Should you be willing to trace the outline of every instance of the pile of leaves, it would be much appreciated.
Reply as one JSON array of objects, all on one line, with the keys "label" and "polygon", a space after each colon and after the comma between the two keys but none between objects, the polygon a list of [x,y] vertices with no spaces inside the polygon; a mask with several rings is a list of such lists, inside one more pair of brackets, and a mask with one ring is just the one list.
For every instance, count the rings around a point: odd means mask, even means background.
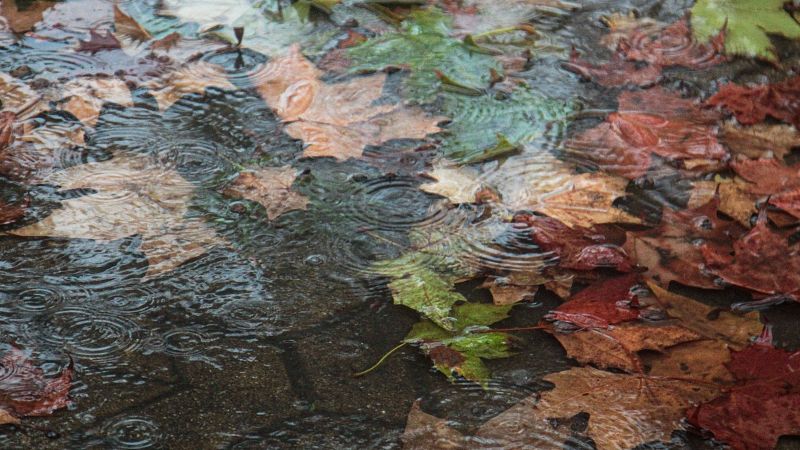
[{"label": "pile of leaves", "polygon": [[[668,24],[617,12],[603,18],[610,31],[600,42],[612,54],[605,62],[588,61],[566,43],[544,37],[531,22],[537,10],[566,15],[580,6],[555,0],[384,2],[341,2],[337,0],[187,2],[172,0],[129,12],[105,2],[79,0],[64,2],[3,2],[0,46],[16,49],[44,46],[57,54],[93,58],[94,68],[29,66],[0,76],[0,177],[23,191],[0,199],[0,225],[8,236],[114,240],[136,236],[149,265],[144,277],[162,276],[213,247],[230,245],[190,207],[199,186],[153,155],[114,151],[100,157],[78,158],[107,109],[141,105],[161,115],[190,97],[223,91],[251,90],[264,100],[286,134],[303,145],[291,164],[266,157],[240,162],[213,185],[216,196],[248,204],[268,223],[313,207],[315,199],[298,186],[300,158],[357,159],[381,167],[372,149],[385,146],[404,156],[425,155],[419,188],[437,197],[447,218],[410,229],[393,259],[372,262],[368,275],[385,281],[395,303],[421,315],[400,344],[418,347],[444,376],[488,386],[492,376],[487,360],[512,357],[518,350],[516,332],[546,333],[559,342],[577,366],[543,378],[556,387],[527,398],[466,436],[414,405],[403,440],[409,448],[480,446],[488,440],[502,447],[561,448],[565,435],[557,420],[590,414],[585,434],[601,449],[631,448],[652,441],[669,441],[672,432],[691,424],[738,450],[772,447],[781,435],[800,434],[798,354],[772,346],[770,330],[750,308],[799,299],[800,259],[796,236],[800,222],[800,169],[790,156],[800,141],[800,76],[788,75],[761,85],[723,84],[709,98],[693,98],[660,83],[667,69],[684,68],[700,71],[743,57],[779,63],[770,35],[800,39],[800,26],[781,0],[698,0],[686,18]],[[612,91],[618,106],[590,128],[569,127],[578,107],[575,100],[547,92],[523,74],[554,46],[566,70]],[[45,381],[13,351],[0,364],[18,366],[17,376],[38,382],[38,401],[25,403],[1,386],[3,422],[15,424],[20,416],[48,414],[64,406],[71,379],[70,367],[58,379]],[[692,187],[680,205],[665,201],[649,212],[625,204],[633,190],[665,180]],[[669,290],[674,283],[710,291],[732,286],[752,295],[751,304],[720,310]],[[535,326],[520,331],[497,325],[545,290],[564,301]],[[262,68],[232,80],[214,56],[250,52],[266,57]],[[57,207],[42,215],[29,193],[46,184],[63,194]],[[478,279],[493,301],[480,301],[460,284]],[[92,11],[92,21],[77,20],[74,11]]]}]

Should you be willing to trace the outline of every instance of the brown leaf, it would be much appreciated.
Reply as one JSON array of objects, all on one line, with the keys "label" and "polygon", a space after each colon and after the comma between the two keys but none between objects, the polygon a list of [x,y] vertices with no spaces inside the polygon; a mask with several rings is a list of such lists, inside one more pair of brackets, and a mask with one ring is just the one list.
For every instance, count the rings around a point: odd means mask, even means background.
[{"label": "brown leaf", "polygon": [[741,155],[752,159],[773,158],[781,160],[795,148],[800,147],[800,133],[794,126],[786,125],[757,124],[749,127],[741,127],[727,121],[722,127],[721,140],[731,151],[735,155]]},{"label": "brown leaf", "polygon": [[106,31],[104,35],[94,30],[90,30],[90,37],[88,41],[82,40],[79,41],[79,45],[76,51],[89,52],[93,54],[100,51],[120,49],[121,47],[120,43],[114,35],[110,31]]},{"label": "brown leaf", "polygon": [[563,64],[564,68],[579,75],[585,79],[594,81],[602,86],[613,87],[626,85],[647,86],[655,84],[662,77],[662,71],[660,67],[648,64],[643,66],[635,62],[626,60],[621,54],[615,53],[611,61],[600,65],[594,64],[582,59],[577,52],[573,52],[570,61]]},{"label": "brown leaf", "polygon": [[686,297],[670,292],[652,282],[648,282],[648,286],[654,294],[659,304],[669,316],[678,320],[682,326],[695,332],[706,339],[720,341],[734,349],[740,349],[748,345],[752,338],[759,335],[763,327],[760,321],[758,312],[751,312],[744,314],[738,314],[728,311],[720,311],[713,307]]},{"label": "brown leaf", "polygon": [[436,181],[419,186],[421,190],[447,198],[454,204],[467,203],[472,203],[476,201],[476,193],[482,188],[482,183],[478,180],[479,174],[473,169],[469,167],[455,166],[450,166],[443,164],[438,164],[427,174]]},{"label": "brown leaf", "polygon": [[582,364],[591,364],[602,369],[615,368],[634,373],[644,373],[642,361],[637,353],[643,350],[662,351],[675,345],[700,339],[700,335],[679,325],[670,325],[660,326],[637,323],[624,323],[609,329],[595,329],[581,330],[569,333],[559,332],[552,328],[548,330],[561,344],[565,348],[567,355]]},{"label": "brown leaf", "polygon": [[488,288],[492,296],[494,305],[509,305],[524,301],[530,301],[538,290],[538,286],[532,286],[511,284],[494,279],[495,280],[487,280],[484,286]]},{"label": "brown leaf", "polygon": [[429,116],[420,108],[407,108],[397,104],[374,104],[381,97],[386,75],[382,73],[358,78],[345,82],[330,84],[320,81],[321,72],[303,56],[298,46],[294,46],[286,56],[271,60],[264,75],[259,76],[257,88],[262,97],[283,121],[290,122],[286,128],[288,134],[306,143],[304,156],[317,157],[329,156],[341,159],[360,156],[367,145],[376,145],[389,140],[402,138],[419,139],[441,130],[435,125],[445,118]]},{"label": "brown leaf", "polygon": [[[57,1],[39,0],[41,1],[28,1],[20,2],[17,0],[4,0],[0,5],[0,13],[7,21],[11,30],[15,33],[25,33],[31,31],[36,23],[42,19],[43,13],[51,7],[58,3]],[[19,3],[24,5],[23,7]]]},{"label": "brown leaf", "polygon": [[686,207],[694,209],[700,208],[718,197],[718,211],[736,220],[744,227],[750,227],[752,217],[757,211],[757,201],[760,196],[749,191],[749,187],[743,179],[737,178],[731,180],[709,181],[695,181]]},{"label": "brown leaf", "polygon": [[262,168],[247,172],[241,172],[238,176],[224,191],[225,195],[234,197],[243,198],[259,203],[266,209],[268,219],[273,220],[284,213],[291,210],[301,210],[306,209],[308,198],[290,189],[296,177],[296,170],[289,165],[277,168]]},{"label": "brown leaf", "polygon": [[418,400],[413,405],[408,416],[405,430],[401,437],[404,450],[454,450],[466,448],[466,439],[462,434],[447,425],[447,421],[428,414],[422,411]]},{"label": "brown leaf", "polygon": [[200,60],[200,61],[191,62],[172,71],[166,73],[157,79],[146,82],[144,86],[149,88],[151,93],[156,100],[160,110],[164,111],[185,95],[195,93],[203,94],[207,88],[212,87],[225,90],[233,90],[238,89],[228,79],[226,73],[220,66]]},{"label": "brown leaf", "polygon": [[756,160],[739,160],[732,162],[731,166],[737,174],[750,183],[747,187],[747,190],[756,194],[766,195],[779,193],[800,188],[800,167],[788,166],[777,160],[773,159],[760,159]]},{"label": "brown leaf", "polygon": [[0,199],[0,225],[7,225],[15,222],[25,216],[25,213],[29,204],[29,198],[26,197],[20,202],[9,204]]},{"label": "brown leaf", "polygon": [[693,380],[706,383],[721,384],[729,384],[733,382],[733,377],[725,365],[730,361],[730,346],[723,341],[713,340],[701,340],[677,345],[661,353],[645,353],[640,356],[643,365],[649,368],[648,375],[656,377],[664,377],[676,379]]},{"label": "brown leaf", "polygon": [[85,124],[91,126],[95,125],[103,106],[107,102],[129,107],[134,105],[129,88],[125,82],[116,78],[84,77],[71,80],[60,87],[61,103],[61,109],[70,113]]},{"label": "brown leaf", "polygon": [[726,221],[717,217],[717,200],[713,199],[701,207],[675,212],[668,208],[663,209],[661,225],[651,230],[638,232],[628,232],[624,247],[631,259],[647,269],[646,274],[665,286],[674,281],[687,285],[711,289],[720,289],[706,268],[699,243],[703,243],[723,249],[729,249],[731,240],[736,238],[743,233],[742,227],[734,222]]},{"label": "brown leaf", "polygon": [[136,21],[119,8],[118,4],[114,4],[114,13],[115,37],[119,40],[127,40],[133,43],[140,43],[148,41],[152,39],[152,35],[146,30]]},{"label": "brown leaf", "polygon": [[616,450],[632,448],[651,441],[669,441],[672,431],[681,428],[681,420],[687,407],[707,400],[717,395],[717,390],[706,385],[672,379],[611,373],[591,368],[575,368],[546,376],[544,380],[555,384],[555,389],[541,393],[541,399],[536,403],[535,396],[525,400],[487,422],[478,433],[502,437],[507,436],[513,443],[537,438],[537,431],[547,429],[547,418],[569,418],[582,412],[590,414],[587,433],[594,441],[598,450]]}]

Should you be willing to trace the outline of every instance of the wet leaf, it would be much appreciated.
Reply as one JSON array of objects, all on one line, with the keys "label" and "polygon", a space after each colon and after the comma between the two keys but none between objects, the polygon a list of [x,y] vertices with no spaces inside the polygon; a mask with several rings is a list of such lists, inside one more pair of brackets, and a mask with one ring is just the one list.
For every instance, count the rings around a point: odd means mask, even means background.
[{"label": "wet leaf", "polygon": [[424,191],[442,196],[448,198],[453,204],[468,203],[472,203],[476,201],[476,194],[481,188],[483,184],[478,179],[479,173],[473,169],[466,167],[450,166],[443,164],[435,165],[433,170],[428,173],[428,176],[434,179],[434,182],[424,184],[419,187]]},{"label": "wet leaf", "polygon": [[728,153],[717,140],[716,123],[719,117],[711,112],[701,110],[700,105],[689,99],[683,99],[661,88],[654,88],[643,91],[622,93],[619,97],[618,112],[610,114],[604,122],[567,142],[567,147],[576,152],[578,157],[585,158],[597,164],[602,170],[632,179],[644,176],[651,164],[652,154],[674,161],[701,159],[720,162],[727,158]]},{"label": "wet leaf", "polygon": [[687,208],[696,209],[713,201],[718,201],[718,211],[736,220],[744,227],[750,228],[752,216],[757,213],[757,202],[760,196],[751,192],[747,182],[738,177],[733,179],[718,178],[714,181],[700,181],[694,182]]},{"label": "wet leaf", "polygon": [[293,47],[287,56],[271,60],[266,70],[269,76],[263,76],[257,88],[262,97],[288,125],[284,128],[289,135],[305,142],[304,156],[317,157],[329,156],[341,159],[361,156],[364,146],[377,145],[393,139],[420,139],[439,130],[436,124],[445,118],[430,116],[420,109],[396,104],[374,104],[380,99],[386,78],[385,73],[356,78],[340,83],[326,83],[320,80],[321,72],[301,54],[298,47]]},{"label": "wet leaf", "polygon": [[713,340],[700,340],[672,346],[661,353],[645,353],[640,356],[642,364],[649,369],[648,375],[656,377],[665,377],[674,379],[695,380],[702,383],[708,383],[720,385],[730,385],[733,381],[733,376],[725,366],[730,360],[730,346],[724,342]]},{"label": "wet leaf", "polygon": [[41,0],[37,1],[13,0],[4,0],[0,6],[0,13],[7,21],[11,30],[15,33],[25,33],[31,31],[38,22],[42,19],[43,13],[58,2],[54,1]]},{"label": "wet leaf", "polygon": [[581,328],[594,328],[607,329],[609,326],[638,319],[640,314],[638,298],[632,289],[639,283],[639,274],[630,274],[591,284],[568,299],[560,306],[545,316],[546,320],[565,322]]},{"label": "wet leaf", "polygon": [[492,297],[494,305],[512,305],[519,302],[526,301],[530,301],[538,290],[538,286],[509,284],[514,281],[510,280],[501,282],[497,279],[489,280],[483,286],[488,288]]},{"label": "wet leaf", "polygon": [[496,359],[510,356],[510,335],[498,332],[471,332],[476,328],[483,328],[506,318],[511,307],[472,303],[462,303],[453,308],[452,317],[449,323],[450,327],[445,329],[429,321],[417,322],[405,338],[404,342],[418,344],[431,359],[438,370],[451,379],[457,376],[483,384],[487,383],[491,375],[481,359]]},{"label": "wet leaf", "polygon": [[747,186],[747,190],[756,194],[766,195],[767,194],[775,194],[790,190],[794,190],[800,187],[800,167],[796,167],[788,166],[775,159],[759,159],[757,160],[740,160],[732,162],[731,166],[737,174],[750,183]]},{"label": "wet leaf", "polygon": [[491,69],[502,73],[502,68],[491,56],[484,53],[458,39],[450,37],[451,21],[437,9],[430,9],[412,12],[403,23],[400,31],[381,35],[349,50],[348,55],[352,62],[351,71],[377,71],[390,66],[408,68],[410,72],[404,84],[404,97],[421,102],[431,101],[439,91],[441,83],[435,72],[438,71],[448,78],[470,88],[479,89],[489,84]]},{"label": "wet leaf", "polygon": [[296,170],[289,166],[275,168],[262,168],[240,173],[224,190],[224,194],[236,198],[244,198],[261,204],[265,209],[269,220],[273,220],[287,211],[307,209],[308,199],[304,196],[290,189],[296,178]]},{"label": "wet leaf", "polygon": [[667,208],[663,209],[661,225],[651,230],[635,232],[628,232],[624,247],[630,257],[640,265],[647,268],[646,274],[655,279],[660,285],[666,286],[673,281],[687,285],[711,289],[720,288],[706,268],[700,245],[705,244],[723,251],[729,250],[731,240],[739,237],[744,231],[741,226],[734,222],[722,220],[717,216],[718,200],[713,197],[702,206],[677,212]]},{"label": "wet leaf", "polygon": [[612,373],[590,368],[574,368],[546,376],[544,380],[554,384],[556,388],[541,393],[538,402],[535,395],[526,399],[484,424],[478,432],[479,436],[496,436],[510,442],[505,446],[515,448],[536,442],[542,434],[539,430],[554,429],[548,422],[550,418],[569,418],[583,412],[590,414],[587,435],[593,439],[598,450],[614,450],[632,448],[645,443],[656,441],[668,442],[673,431],[682,428],[680,423],[686,408],[714,397],[718,391],[706,385],[664,378]]},{"label": "wet leaf", "polygon": [[67,407],[70,402],[68,396],[72,383],[72,377],[73,371],[72,364],[62,370],[59,376],[55,378],[46,378],[41,368],[34,366],[31,360],[31,353],[14,347],[0,359],[0,365],[8,373],[0,383],[0,423],[19,423],[18,418],[33,416],[47,416],[59,409]]},{"label": "wet leaf", "polygon": [[724,124],[720,138],[724,145],[728,147],[733,155],[741,155],[752,159],[771,158],[781,160],[791,152],[793,148],[800,148],[800,132],[792,125],[780,125],[758,124],[747,127],[741,127],[729,122]]},{"label": "wet leaf", "polygon": [[70,113],[86,125],[95,126],[103,106],[107,102],[126,107],[134,106],[130,91],[126,83],[119,79],[115,78],[85,77],[72,80],[59,87],[60,109]]},{"label": "wet leaf", "polygon": [[26,197],[21,201],[10,203],[0,199],[0,225],[5,225],[12,224],[25,216],[26,211],[29,205],[29,198]]},{"label": "wet leaf", "polygon": [[568,356],[583,364],[591,364],[602,369],[613,368],[635,373],[644,373],[644,366],[637,352],[644,350],[663,351],[675,345],[700,339],[699,335],[690,330],[678,325],[666,325],[660,326],[635,323],[624,323],[609,329],[592,329],[563,333],[551,328],[549,332],[559,341],[566,351]]},{"label": "wet leaf", "polygon": [[446,420],[435,417],[422,411],[420,407],[420,401],[415,401],[408,415],[405,429],[401,437],[404,450],[452,450],[464,448],[465,444],[465,439],[463,435],[448,425]]},{"label": "wet leaf", "polygon": [[[707,104],[721,107],[735,115],[738,122],[744,125],[750,125],[762,122],[769,116],[800,128],[800,76],[794,76],[778,83],[750,86],[743,86],[732,83],[724,84],[718,92],[707,100]],[[797,28],[800,32],[800,24]]]},{"label": "wet leaf", "polygon": [[211,88],[226,90],[233,90],[238,89],[228,79],[225,72],[220,66],[202,61],[195,61],[187,64],[145,83],[144,86],[150,88],[150,92],[156,100],[160,110],[164,111],[185,95],[195,93],[204,94],[206,89]]},{"label": "wet leaf", "polygon": [[90,37],[88,41],[80,40],[77,51],[87,52],[93,54],[100,51],[120,49],[121,45],[113,33],[107,30],[104,34],[94,30],[90,30]]},{"label": "wet leaf", "polygon": [[792,39],[800,39],[800,25],[784,10],[784,0],[698,0],[691,11],[691,23],[694,34],[700,41],[710,41],[722,31],[725,35],[724,45],[726,54],[755,57],[771,61],[777,61],[776,50],[769,38],[768,34],[780,35]]},{"label": "wet leaf", "polygon": [[203,255],[209,247],[222,243],[212,230],[198,220],[187,217],[194,186],[173,170],[143,156],[118,154],[110,160],[79,165],[49,175],[41,181],[59,186],[63,190],[88,189],[96,192],[62,201],[62,207],[39,222],[8,232],[17,236],[45,236],[110,241],[138,235],[142,238],[140,249],[146,256],[149,264],[146,276],[151,277],[170,271],[186,261]]},{"label": "wet leaf", "polygon": [[764,294],[772,295],[783,294],[792,295],[800,290],[800,246],[790,243],[787,235],[771,230],[766,217],[766,211],[762,210],[757,223],[752,230],[733,243],[733,253],[705,244],[702,249],[704,257],[710,270],[726,282]]},{"label": "wet leaf", "polygon": [[558,267],[571,270],[586,271],[602,268],[612,268],[622,272],[630,271],[634,267],[625,253],[619,246],[612,244],[600,231],[578,227],[572,228],[568,227],[556,219],[526,214],[519,214],[514,217],[514,222],[528,232],[531,239],[542,251],[550,253],[558,259]]},{"label": "wet leaf", "polygon": [[743,350],[733,353],[727,366],[740,384],[718,398],[694,408],[688,415],[690,422],[712,432],[715,438],[728,444],[735,450],[752,450],[777,447],[779,436],[800,434],[800,416],[797,412],[800,408],[800,352],[791,353],[774,347],[770,343],[758,342]]}]

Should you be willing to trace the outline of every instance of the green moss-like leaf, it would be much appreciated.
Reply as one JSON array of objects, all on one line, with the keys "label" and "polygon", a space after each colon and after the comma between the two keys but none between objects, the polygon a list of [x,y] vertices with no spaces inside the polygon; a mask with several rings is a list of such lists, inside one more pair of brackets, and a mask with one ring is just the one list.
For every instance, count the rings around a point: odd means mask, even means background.
[{"label": "green moss-like leaf", "polygon": [[521,146],[541,136],[548,127],[565,123],[567,117],[573,110],[572,106],[561,100],[555,100],[530,88],[518,87],[509,95],[493,95],[469,96],[450,93],[444,95],[443,109],[446,116],[451,117],[452,121],[448,126],[443,144],[443,155],[451,160],[467,164],[504,156]]},{"label": "green moss-like leaf", "polygon": [[434,99],[439,90],[440,83],[435,72],[437,70],[450,79],[456,80],[461,84],[479,89],[485,86],[489,81],[491,68],[501,73],[502,68],[491,56],[480,52],[460,40],[450,37],[450,19],[435,8],[412,12],[403,23],[400,31],[379,36],[351,49],[348,54],[353,63],[351,71],[380,70],[388,66],[401,66],[409,68],[410,73],[404,84],[404,94],[407,98],[426,103]]},{"label": "green moss-like leaf", "polygon": [[776,51],[767,34],[778,34],[791,39],[800,39],[800,26],[784,9],[785,0],[698,0],[691,11],[691,24],[695,37],[704,41],[709,40],[725,28],[725,50],[727,54],[756,57],[772,61],[777,61]]}]

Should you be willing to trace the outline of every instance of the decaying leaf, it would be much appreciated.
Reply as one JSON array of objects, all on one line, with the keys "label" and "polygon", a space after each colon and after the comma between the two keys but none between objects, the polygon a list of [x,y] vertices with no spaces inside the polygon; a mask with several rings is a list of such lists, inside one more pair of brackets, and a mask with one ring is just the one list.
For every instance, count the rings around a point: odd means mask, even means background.
[{"label": "decaying leaf", "polygon": [[777,61],[776,51],[767,34],[776,34],[792,39],[800,38],[800,27],[784,8],[784,0],[698,0],[691,11],[691,24],[694,35],[702,41],[711,40],[721,32],[725,34],[724,45],[726,54],[756,57],[772,61]]},{"label": "decaying leaf", "polygon": [[94,30],[90,30],[90,37],[88,41],[80,40],[77,51],[87,52],[93,54],[99,51],[113,50],[121,48],[121,44],[114,35],[114,34],[107,30],[104,34]]},{"label": "decaying leaf", "polygon": [[12,348],[0,360],[0,367],[3,367],[6,374],[0,382],[0,424],[13,423],[19,423],[19,418],[30,416],[45,416],[69,405],[68,396],[72,381],[72,364],[62,370],[60,375],[55,378],[48,378],[44,376],[43,370],[33,365],[30,359],[30,353],[17,348]]},{"label": "decaying leaf", "polygon": [[201,60],[189,63],[165,74],[156,79],[148,81],[143,85],[149,88],[151,93],[156,100],[161,111],[165,110],[185,95],[195,93],[203,94],[207,88],[213,88],[227,90],[233,90],[237,89],[228,79],[223,69],[219,66]]},{"label": "decaying leaf", "polygon": [[398,104],[375,104],[381,96],[386,74],[377,74],[353,79],[346,82],[330,84],[320,80],[321,72],[301,54],[299,47],[294,46],[286,56],[271,60],[266,70],[267,75],[261,75],[257,89],[263,98],[287,124],[286,131],[289,135],[305,142],[304,155],[312,157],[330,156],[340,159],[360,156],[367,145],[375,145],[394,139],[419,139],[441,130],[435,125],[445,118],[428,116],[422,109],[402,107]]},{"label": "decaying leaf", "polygon": [[[590,414],[587,432],[599,450],[613,450],[628,449],[651,441],[669,441],[672,431],[681,428],[681,420],[687,407],[706,401],[717,394],[717,390],[704,384],[665,378],[611,373],[591,368],[575,368],[543,377],[545,381],[556,384],[553,390],[540,393],[540,400],[532,396],[497,416],[482,426],[478,434],[503,437],[511,443],[505,448],[521,448],[523,443],[536,442],[537,436],[548,436],[540,431],[549,429],[551,437],[554,431],[548,420],[555,418],[570,418],[582,412]],[[562,433],[561,442],[566,437]]]},{"label": "decaying leaf", "polygon": [[775,194],[800,188],[800,167],[788,166],[775,159],[759,159],[757,160],[742,160],[734,161],[731,165],[735,172],[745,180],[749,182],[747,186],[747,190],[756,194],[766,195],[769,194]]},{"label": "decaying leaf", "polygon": [[730,346],[724,342],[713,340],[699,340],[673,346],[660,353],[645,353],[640,355],[642,364],[647,368],[648,375],[656,377],[665,377],[675,379],[691,380],[703,383],[722,385],[730,385],[733,381],[733,376],[725,366],[730,360]]},{"label": "decaying leaf", "polygon": [[439,195],[448,198],[453,204],[468,203],[476,202],[476,194],[480,189],[482,184],[478,179],[478,173],[473,169],[466,167],[439,165],[427,174],[436,181],[419,186],[422,190],[430,193]]},{"label": "decaying leaf", "polygon": [[688,285],[710,289],[720,288],[707,268],[701,250],[700,243],[722,250],[730,249],[730,241],[740,236],[743,232],[742,227],[734,222],[724,220],[718,217],[717,212],[719,201],[713,198],[700,207],[677,212],[667,208],[663,209],[661,225],[651,230],[636,232],[628,232],[624,247],[630,257],[640,265],[647,268],[646,274],[665,286],[674,281]]},{"label": "decaying leaf", "polygon": [[25,213],[29,204],[29,198],[25,197],[22,201],[9,204],[1,199],[0,200],[0,225],[6,225],[14,223],[25,216]]},{"label": "decaying leaf", "polygon": [[694,408],[688,415],[690,422],[712,432],[715,438],[728,444],[735,450],[755,450],[776,447],[779,436],[800,434],[800,352],[791,353],[774,347],[768,342],[757,342],[742,351],[734,352],[727,366],[740,384],[718,398]]},{"label": "decaying leaf", "polygon": [[[720,106],[734,114],[738,122],[744,125],[756,124],[764,121],[769,116],[800,128],[800,76],[794,76],[783,81],[771,84],[751,86],[743,86],[731,83],[723,85],[716,94],[707,100],[707,104],[714,106]],[[799,34],[800,32],[800,25],[797,25]],[[768,0],[774,3],[776,0]]]},{"label": "decaying leaf", "polygon": [[37,1],[11,0],[4,0],[0,6],[0,14],[7,22],[11,30],[15,33],[25,33],[31,31],[34,27],[42,18],[43,13],[59,2],[44,0]]},{"label": "decaying leaf", "polygon": [[284,213],[291,210],[305,209],[309,200],[304,196],[290,189],[296,178],[296,170],[289,166],[276,168],[262,168],[249,172],[242,172],[224,189],[224,194],[229,196],[247,199],[259,203],[265,208],[269,220],[273,220]]},{"label": "decaying leaf", "polygon": [[637,296],[633,289],[639,282],[639,274],[628,274],[590,285],[568,299],[560,306],[546,315],[544,319],[568,323],[580,328],[593,328],[606,329],[613,325],[638,319],[641,311]]},{"label": "decaying leaf", "polygon": [[[767,220],[766,210],[762,210],[756,225],[749,232],[733,243],[733,254],[716,247],[704,245],[702,249],[704,257],[711,271],[726,282],[749,289],[762,294],[773,295],[781,294],[792,295],[800,291],[800,246],[790,241],[788,235],[771,230]],[[760,270],[752,270],[756,267]]]},{"label": "decaying leaf", "polygon": [[785,125],[758,124],[747,127],[742,127],[728,122],[723,125],[721,137],[722,142],[730,149],[733,155],[741,155],[752,159],[773,158],[781,160],[795,148],[800,148],[800,133],[794,126]]},{"label": "decaying leaf", "polygon": [[17,236],[47,236],[108,241],[139,235],[142,240],[140,249],[148,259],[149,265],[146,276],[152,277],[171,270],[183,263],[205,253],[208,248],[221,242],[214,232],[200,221],[186,217],[194,186],[173,170],[143,156],[118,154],[109,160],[78,165],[59,172],[54,172],[41,181],[59,186],[62,190],[91,189],[97,192],[62,201],[62,207],[39,222],[8,232]]},{"label": "decaying leaf", "polygon": [[675,161],[702,159],[719,163],[727,157],[727,152],[717,140],[716,123],[719,117],[712,112],[701,110],[698,104],[689,99],[684,99],[659,87],[636,92],[624,92],[620,95],[618,112],[610,114],[604,122],[569,141],[567,146],[582,157],[590,160],[607,172],[633,179],[643,176],[651,165],[651,155],[655,154],[664,158]]},{"label": "decaying leaf", "polygon": [[719,179],[715,181],[698,181],[693,183],[693,188],[686,208],[697,210],[710,202],[716,202],[718,211],[736,220],[744,227],[750,227],[752,216],[757,213],[757,202],[761,196],[752,192],[745,180],[737,177],[733,179]]},{"label": "decaying leaf", "polygon": [[405,429],[401,438],[404,450],[455,450],[465,448],[466,441],[464,436],[454,429],[447,425],[447,421],[423,412],[418,401],[413,404],[408,416]]},{"label": "decaying leaf", "polygon": [[494,305],[512,305],[524,301],[530,301],[538,290],[538,285],[521,285],[513,284],[513,280],[509,277],[500,279],[496,278],[487,281],[481,286],[488,288],[492,297]]},{"label": "decaying leaf", "polygon": [[80,78],[69,81],[59,88],[61,99],[61,109],[70,113],[86,125],[95,126],[104,103],[108,102],[128,107],[134,104],[127,84],[122,80],[115,78],[107,78],[93,77],[91,78]]}]

